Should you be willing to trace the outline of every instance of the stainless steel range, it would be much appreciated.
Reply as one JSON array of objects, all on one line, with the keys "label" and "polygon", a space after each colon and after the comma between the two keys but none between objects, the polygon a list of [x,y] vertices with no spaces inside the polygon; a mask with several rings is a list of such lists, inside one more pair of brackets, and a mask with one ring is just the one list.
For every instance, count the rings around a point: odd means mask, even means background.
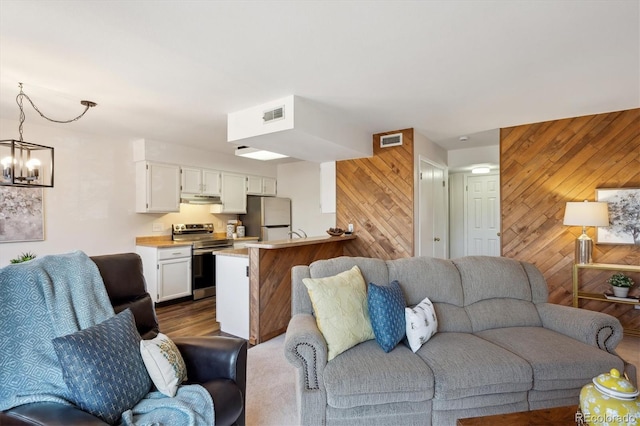
[{"label": "stainless steel range", "polygon": [[233,242],[225,238],[216,238],[213,223],[203,223],[201,224],[176,224],[172,225],[172,240],[179,241],[192,242],[192,285],[193,299],[196,300],[215,295],[215,252],[233,247]]}]

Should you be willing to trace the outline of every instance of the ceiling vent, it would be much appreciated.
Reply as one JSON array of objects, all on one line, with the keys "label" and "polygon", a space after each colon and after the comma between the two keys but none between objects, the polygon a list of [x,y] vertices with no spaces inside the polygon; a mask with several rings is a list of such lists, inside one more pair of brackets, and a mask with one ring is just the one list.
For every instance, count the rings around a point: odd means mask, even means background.
[{"label": "ceiling vent", "polygon": [[402,145],[402,133],[398,133],[396,134],[386,135],[381,137],[380,140],[380,147],[383,148]]},{"label": "ceiling vent", "polygon": [[263,116],[263,124],[264,124],[279,120],[284,119],[284,106],[281,106],[271,110],[264,111]]}]

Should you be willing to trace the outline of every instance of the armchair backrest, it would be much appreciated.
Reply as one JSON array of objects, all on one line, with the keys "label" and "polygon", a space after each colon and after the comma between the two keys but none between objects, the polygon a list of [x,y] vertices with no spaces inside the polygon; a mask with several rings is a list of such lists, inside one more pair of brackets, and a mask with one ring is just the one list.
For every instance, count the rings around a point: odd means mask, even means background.
[{"label": "armchair backrest", "polygon": [[153,302],[146,289],[146,282],[144,278],[142,261],[138,254],[134,253],[109,254],[90,257],[98,267],[112,305],[117,314],[129,307],[135,318],[138,331],[144,339],[150,339],[157,335],[159,328]]}]

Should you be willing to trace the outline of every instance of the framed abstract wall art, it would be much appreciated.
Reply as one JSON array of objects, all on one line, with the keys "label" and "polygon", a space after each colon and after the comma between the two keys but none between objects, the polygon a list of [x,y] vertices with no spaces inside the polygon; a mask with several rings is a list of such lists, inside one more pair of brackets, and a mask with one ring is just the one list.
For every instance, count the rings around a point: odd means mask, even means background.
[{"label": "framed abstract wall art", "polygon": [[5,186],[0,186],[0,243],[24,241],[44,241],[43,200],[43,188],[28,188]]},{"label": "framed abstract wall art", "polygon": [[596,201],[608,203],[609,217],[610,227],[596,227],[596,244],[631,244],[640,246],[640,188],[619,188],[615,189],[605,188],[598,188],[596,191]]}]

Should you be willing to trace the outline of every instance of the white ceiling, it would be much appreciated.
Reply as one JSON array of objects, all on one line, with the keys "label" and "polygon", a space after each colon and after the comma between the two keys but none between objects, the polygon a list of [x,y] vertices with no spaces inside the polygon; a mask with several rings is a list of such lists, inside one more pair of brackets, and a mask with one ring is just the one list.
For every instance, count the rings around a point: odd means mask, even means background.
[{"label": "white ceiling", "polygon": [[[81,111],[80,99],[94,100],[99,105],[71,127],[82,131],[169,142],[229,153],[236,146],[226,142],[226,114],[290,95],[303,97],[334,110],[372,134],[410,127],[447,149],[498,144],[495,128],[640,107],[640,0],[542,1],[533,0],[385,1],[102,1],[0,0],[0,118],[17,118],[18,82],[44,113],[56,119],[70,118]],[[26,106],[25,141],[30,122],[45,123],[30,106]],[[17,138],[17,129],[1,128],[0,138]],[[470,135],[468,142],[459,142],[461,135]]]}]

